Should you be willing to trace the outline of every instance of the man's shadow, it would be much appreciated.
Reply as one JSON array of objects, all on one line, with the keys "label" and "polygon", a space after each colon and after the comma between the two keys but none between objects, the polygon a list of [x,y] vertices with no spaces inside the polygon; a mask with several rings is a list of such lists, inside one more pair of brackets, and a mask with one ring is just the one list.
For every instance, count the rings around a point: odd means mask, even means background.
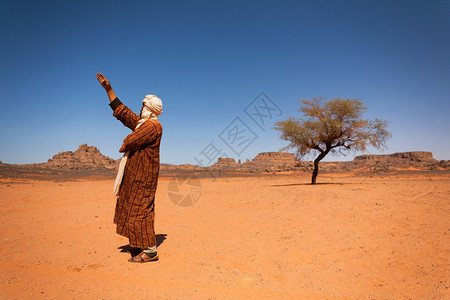
[{"label": "man's shadow", "polygon": [[[132,257],[133,257],[139,254],[142,250],[143,249],[139,248],[133,247],[128,244],[117,248],[122,250],[120,252],[124,253],[126,252],[130,253]],[[156,239],[157,247],[158,247],[163,243],[166,238],[167,234],[156,234]]]}]

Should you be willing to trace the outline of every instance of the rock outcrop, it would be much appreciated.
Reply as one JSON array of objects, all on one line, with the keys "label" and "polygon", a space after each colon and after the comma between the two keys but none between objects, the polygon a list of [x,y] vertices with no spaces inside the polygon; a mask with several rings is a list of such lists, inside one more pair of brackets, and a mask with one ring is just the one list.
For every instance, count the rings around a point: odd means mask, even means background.
[{"label": "rock outcrop", "polygon": [[271,171],[273,170],[277,171],[278,170],[282,171],[283,170],[290,170],[299,164],[300,162],[295,156],[295,155],[291,153],[281,152],[264,152],[258,154],[252,161],[247,164],[251,165],[254,169],[266,169]]},{"label": "rock outcrop", "polygon": [[443,167],[446,168],[445,161],[439,162],[438,160],[434,159],[431,152],[419,151],[414,151],[412,152],[404,152],[385,155],[365,155],[357,156],[350,164],[354,169],[360,167],[368,167],[374,170],[384,170],[405,169],[412,168],[424,170],[437,170]]},{"label": "rock outcrop", "polygon": [[386,155],[363,155],[355,157],[354,162],[358,163],[359,162],[370,163],[375,162],[390,163],[394,162],[395,163],[414,163],[433,162],[437,161],[433,157],[431,152],[417,151],[412,152],[405,152],[397,153]]},{"label": "rock outcrop", "polygon": [[[383,155],[363,155],[355,157],[354,161],[342,162],[320,162],[319,167],[320,171],[335,172],[360,171],[375,171],[414,170],[437,170],[448,169],[450,165],[449,161],[444,160],[440,161],[434,159],[431,152],[417,151],[412,152],[406,152]],[[283,152],[264,152],[259,154],[252,160],[248,160],[243,163],[237,162],[231,158],[219,158],[217,163],[208,168],[212,170],[219,170],[241,172],[249,172],[253,173],[264,172],[297,171],[313,171],[313,166],[312,162],[299,161],[294,154]]]},{"label": "rock outcrop", "polygon": [[218,162],[212,166],[210,167],[214,169],[219,169],[226,170],[240,168],[242,167],[242,164],[238,162],[238,163],[232,158],[218,158]]},{"label": "rock outcrop", "polygon": [[119,161],[115,160],[103,155],[97,148],[93,146],[89,146],[86,144],[82,144],[75,152],[69,151],[59,153],[53,156],[53,158],[48,160],[48,162],[44,164],[46,167],[53,168],[82,169],[113,169],[117,168]]},{"label": "rock outcrop", "polygon": [[297,159],[294,154],[285,152],[262,152],[257,155],[253,160],[246,160],[243,164],[239,161],[237,162],[232,158],[219,158],[217,163],[208,168],[215,170],[223,170],[230,171],[230,170],[255,173],[256,172],[273,172],[294,170],[299,168],[303,168],[309,163],[302,162]]},{"label": "rock outcrop", "polygon": [[[300,171],[311,172],[313,169],[313,163],[309,161],[299,161],[294,154],[285,152],[261,152],[252,160],[248,159],[242,163],[232,158],[218,158],[217,163],[209,167],[203,167],[195,165],[185,164],[179,165],[165,164],[161,164],[160,169],[164,174],[187,174],[191,172],[204,173],[212,172],[217,173],[258,173],[290,171]],[[363,155],[355,157],[354,161],[340,162],[321,162],[319,165],[319,171],[334,172],[346,172],[350,171],[363,172],[367,171],[382,172],[401,170],[446,170],[450,168],[450,161],[443,160],[439,161],[434,159],[431,152],[415,151],[381,155]],[[69,151],[59,153],[53,156],[47,163],[39,164],[34,164],[38,167],[54,169],[91,170],[113,170],[118,168],[120,160],[115,160],[105,156],[95,147],[82,144],[75,152]]]}]

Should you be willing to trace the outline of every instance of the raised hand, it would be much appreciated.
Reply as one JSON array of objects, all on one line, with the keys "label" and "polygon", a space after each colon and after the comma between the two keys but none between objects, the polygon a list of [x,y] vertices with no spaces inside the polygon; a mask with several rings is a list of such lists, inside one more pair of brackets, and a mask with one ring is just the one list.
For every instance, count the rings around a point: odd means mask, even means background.
[{"label": "raised hand", "polygon": [[95,74],[97,75],[97,79],[104,88],[107,91],[111,90],[111,86],[109,81],[105,78],[103,74],[99,73]]},{"label": "raised hand", "polygon": [[112,102],[116,97],[115,93],[112,88],[110,82],[100,73],[96,73],[97,79],[107,92],[110,102]]}]

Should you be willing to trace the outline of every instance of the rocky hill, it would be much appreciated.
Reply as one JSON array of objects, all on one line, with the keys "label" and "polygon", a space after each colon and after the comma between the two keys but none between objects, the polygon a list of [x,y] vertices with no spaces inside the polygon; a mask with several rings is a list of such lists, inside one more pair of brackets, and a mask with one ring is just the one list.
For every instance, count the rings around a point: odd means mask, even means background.
[{"label": "rocky hill", "polygon": [[272,169],[276,170],[280,169],[281,170],[291,169],[297,166],[302,163],[296,158],[294,154],[290,153],[282,152],[264,152],[258,154],[252,161],[247,161],[242,165],[246,166],[247,165],[257,171],[262,170]]},{"label": "rocky hill", "polygon": [[358,156],[351,162],[346,163],[350,169],[355,169],[365,167],[374,170],[392,170],[407,169],[430,170],[435,170],[446,169],[450,167],[449,161],[443,160],[439,161],[434,159],[431,152],[419,151],[414,151],[410,152],[404,152],[385,155],[364,155]]},{"label": "rocky hill", "polygon": [[[354,161],[344,162],[322,162],[318,165],[321,171],[329,171],[333,172],[363,170],[368,171],[410,170],[441,170],[450,168],[450,162],[445,160],[439,161],[434,159],[431,152],[416,151],[412,152],[406,152],[383,155],[363,155],[355,157]],[[219,158],[217,163],[209,167],[212,170],[219,170],[245,172],[268,172],[291,171],[310,171],[314,168],[312,162],[299,161],[294,154],[279,152],[264,152],[259,154],[252,160],[248,160],[244,163],[238,162],[231,158]]]},{"label": "rocky hill", "polygon": [[89,146],[86,144],[82,144],[75,152],[69,151],[59,153],[53,156],[53,158],[49,159],[47,163],[41,165],[51,168],[81,169],[114,169],[118,167],[118,161],[115,160],[103,155],[97,148],[93,146]]},{"label": "rocky hill", "polygon": [[394,162],[415,162],[419,163],[424,162],[434,162],[436,161],[433,157],[431,152],[419,151],[415,151],[411,152],[404,152],[385,155],[363,155],[355,157],[354,162],[362,162],[366,163],[375,162],[387,162],[385,163]]},{"label": "rocky hill", "polygon": [[[181,174],[189,174],[193,172],[197,174],[208,173],[257,173],[291,171],[301,171],[310,172],[313,168],[313,163],[309,161],[299,161],[293,153],[279,152],[264,152],[258,154],[253,160],[248,159],[244,162],[236,161],[232,158],[219,158],[216,164],[209,167],[204,167],[187,164],[180,165],[160,164],[161,176],[177,176]],[[434,159],[431,152],[413,151],[383,155],[363,155],[355,157],[354,161],[338,162],[323,162],[319,164],[320,171],[331,172],[339,172],[354,171],[361,172],[370,171],[379,172],[401,170],[421,170],[425,171],[432,170],[450,170],[450,161]],[[114,174],[121,160],[115,160],[103,155],[96,147],[83,144],[75,151],[68,151],[55,154],[47,163],[27,165],[27,168],[41,168],[59,171],[70,170],[84,172],[108,172]],[[0,169],[5,170],[15,166],[0,163]],[[26,165],[16,165],[22,168]]]},{"label": "rocky hill", "polygon": [[262,152],[257,155],[253,160],[246,160],[243,164],[239,161],[237,162],[232,158],[219,158],[217,163],[209,167],[210,169],[215,170],[223,170],[230,171],[234,170],[244,172],[275,172],[280,171],[293,170],[305,164],[297,159],[294,154],[290,153],[282,152]]}]

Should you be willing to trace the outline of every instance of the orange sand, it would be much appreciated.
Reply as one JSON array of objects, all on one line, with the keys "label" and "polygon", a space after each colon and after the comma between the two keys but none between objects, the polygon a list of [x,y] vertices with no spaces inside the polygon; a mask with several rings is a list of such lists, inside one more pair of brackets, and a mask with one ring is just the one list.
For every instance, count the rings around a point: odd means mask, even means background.
[{"label": "orange sand", "polygon": [[112,194],[113,181],[46,182],[42,181],[0,181],[0,290],[2,299],[151,299],[249,299],[343,299],[373,298],[378,299],[449,299],[450,217],[450,178],[446,175],[391,175],[387,177],[358,177],[351,174],[319,174],[318,182],[328,184],[308,185],[309,174],[241,178],[201,179],[202,195],[194,206],[186,208],[175,206],[169,199],[167,190],[170,179],[160,179],[156,207],[156,232],[161,243],[158,249],[160,261],[146,264],[132,264],[128,262],[129,254],[120,252],[119,247],[127,244],[127,239],[116,234],[112,220],[115,200]]}]

